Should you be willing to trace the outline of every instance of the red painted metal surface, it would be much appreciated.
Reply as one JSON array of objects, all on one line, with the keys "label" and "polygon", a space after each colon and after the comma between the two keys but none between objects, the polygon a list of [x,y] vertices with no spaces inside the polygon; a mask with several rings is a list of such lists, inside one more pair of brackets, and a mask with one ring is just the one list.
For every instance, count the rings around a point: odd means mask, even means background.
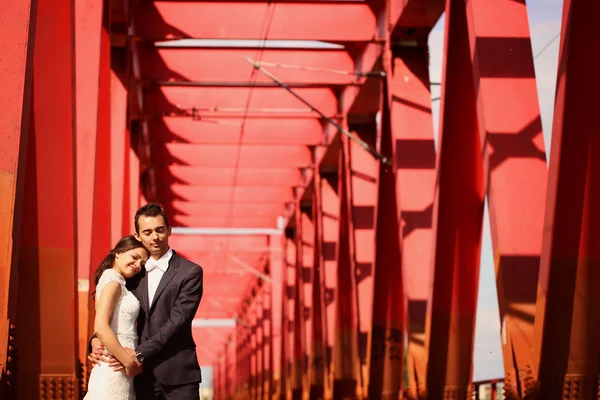
[{"label": "red painted metal surface", "polygon": [[597,134],[597,120],[596,116],[598,79],[591,67],[600,60],[597,53],[591,54],[582,47],[581,39],[598,40],[598,34],[591,16],[599,10],[598,4],[590,1],[577,3],[566,0],[563,7],[563,17],[553,129],[543,247],[540,266],[540,281],[538,286],[533,358],[540,399],[571,399],[597,396],[597,388],[594,384],[599,368],[597,356],[599,348],[598,336],[600,327],[597,320],[600,277],[598,273],[598,227],[599,218],[597,207],[599,177],[598,154],[600,147]]},{"label": "red painted metal surface", "polygon": [[[260,87],[252,88],[242,87],[150,86],[145,93],[145,113],[152,116],[172,113],[179,114],[186,110],[190,116],[191,109],[195,107],[198,111],[200,118],[211,119],[208,117],[237,118],[271,118],[278,119],[286,117],[315,118],[319,116],[288,92],[278,87]],[[326,115],[332,117],[336,115],[337,109],[337,100],[334,91],[328,88],[297,88],[293,91],[313,105]]]},{"label": "red painted metal surface", "polygon": [[[365,396],[368,389],[369,380],[368,343],[372,329],[374,285],[375,253],[375,220],[376,206],[378,199],[378,162],[355,142],[349,140],[348,144],[349,158],[349,193],[348,204],[350,208],[349,223],[349,240],[352,271],[353,287],[356,292],[356,319],[358,327],[358,335],[357,340],[359,377],[358,384],[358,395]],[[376,134],[376,127],[370,125],[364,128],[359,134],[362,139],[373,142]]]},{"label": "red painted metal surface", "polygon": [[476,95],[473,83],[466,14],[464,2],[450,0],[446,9],[445,67],[442,82],[441,127],[437,161],[438,172],[433,213],[433,230],[435,245],[433,281],[427,331],[428,344],[427,397],[436,399],[451,398],[466,398],[471,380],[473,344],[478,283],[482,221],[484,198],[483,176],[476,110]]},{"label": "red painted metal surface", "polygon": [[478,125],[484,165],[484,185],[487,189],[491,232],[495,264],[502,336],[503,356],[506,371],[505,392],[513,397],[522,396],[531,384],[531,345],[533,337],[533,321],[535,313],[539,262],[544,225],[543,220],[547,178],[548,174],[529,31],[527,8],[515,3],[501,2],[484,6],[470,2],[467,8],[471,54],[477,97]]},{"label": "red painted metal surface", "polygon": [[140,55],[142,78],[150,81],[185,82],[198,82],[218,84],[237,83],[235,84],[273,83],[268,77],[255,71],[253,66],[246,59],[247,57],[253,60],[283,66],[272,66],[265,64],[266,68],[287,84],[341,85],[354,83],[358,78],[351,74],[354,70],[354,63],[350,54],[343,49],[309,49],[305,50],[287,49],[266,49],[260,52],[255,49],[168,48],[145,48]]},{"label": "red painted metal surface", "polygon": [[[0,68],[3,72],[0,76],[0,130],[2,138],[2,145],[0,151],[0,231],[7,236],[0,237],[0,383],[4,386],[13,381],[16,365],[14,342],[11,338],[15,326],[16,314],[15,310],[18,285],[15,272],[19,257],[19,231],[21,224],[24,170],[26,164],[28,128],[30,119],[31,87],[32,82],[30,70],[33,57],[33,34],[30,21],[35,21],[35,2],[32,7],[30,0],[6,4],[0,16]],[[0,394],[5,389],[0,388]]]},{"label": "red painted metal surface", "polygon": [[[426,38],[442,12],[444,1],[215,1],[155,2],[105,1],[102,6],[64,0],[63,8],[39,4],[44,19],[36,19],[37,41],[29,40],[36,54],[33,116],[28,116],[25,61],[26,26],[14,7],[0,29],[10,41],[0,47],[0,62],[22,75],[1,85],[13,85],[0,98],[11,132],[27,132],[20,120],[32,121],[26,197],[0,195],[0,208],[10,210],[0,222],[25,243],[16,269],[0,265],[4,277],[21,271],[40,285],[33,298],[7,296],[7,284],[0,282],[0,298],[17,305],[21,316],[29,306],[43,311],[40,320],[27,316],[41,336],[29,332],[17,340],[32,343],[21,356],[25,386],[46,385],[61,372],[50,364],[67,368],[64,389],[74,384],[76,336],[82,356],[93,312],[86,316],[87,292],[79,295],[80,324],[74,311],[75,278],[88,278],[113,242],[132,228],[132,216],[141,202],[161,201],[176,227],[223,228],[276,228],[283,218],[287,237],[173,235],[171,244],[179,253],[203,265],[207,284],[196,319],[238,317],[236,328],[193,328],[202,365],[214,365],[216,398],[392,398],[402,392],[403,334],[408,330],[409,397],[466,397],[470,386],[483,196],[488,193],[501,319],[507,395],[516,397],[542,390],[541,399],[575,395],[568,391],[577,385],[589,396],[598,373],[595,313],[594,228],[595,141],[591,134],[595,102],[587,97],[595,57],[578,44],[595,35],[587,15],[595,15],[591,2],[576,9],[566,0],[552,165],[541,279],[538,289],[537,329],[533,335],[534,296],[542,238],[542,212],[547,174],[534,77],[526,6],[521,2],[482,2],[449,0],[445,76],[442,87],[442,124],[434,198],[434,159]],[[380,120],[378,150],[396,160],[392,166],[381,165],[304,103],[245,61],[246,56],[256,60],[319,110],[375,145]],[[12,153],[0,153],[0,172],[8,171],[10,189],[19,173],[19,136],[1,137]],[[300,48],[293,42],[275,44],[262,39],[320,40],[339,44],[328,49]],[[73,285],[57,294],[47,288],[58,279]],[[50,292],[62,306],[59,313],[46,311]],[[46,256],[57,240],[67,243],[57,256]],[[56,234],[50,219],[69,214]],[[28,211],[21,236],[18,208]],[[50,320],[65,326],[61,332],[49,333]],[[21,51],[20,57],[5,56],[8,48]],[[0,365],[7,348],[0,336]],[[5,318],[0,317],[0,335],[7,333]],[[199,43],[171,40],[200,38]],[[252,39],[237,44],[226,39]],[[9,310],[0,302],[0,314]]]},{"label": "red painted metal surface", "polygon": [[346,139],[342,138],[343,145],[339,161],[339,187],[338,191],[340,200],[339,231],[337,254],[338,263],[336,272],[335,311],[335,324],[333,328],[335,335],[333,350],[333,393],[336,398],[353,398],[356,394],[359,377],[358,342],[357,334],[358,330],[355,279],[355,261],[352,250],[351,238],[352,234],[351,209],[352,200],[351,187],[351,176],[350,145]]},{"label": "red painted metal surface", "polygon": [[89,340],[90,310],[90,274],[93,278],[92,252],[93,218],[96,159],[100,80],[100,61],[101,37],[103,18],[103,9],[102,4],[94,1],[78,0],[75,4],[75,22],[76,100],[77,104],[76,111],[76,153],[77,171],[76,175],[77,199],[77,228],[78,310],[79,321],[78,330],[79,343],[78,352],[79,360],[84,366],[84,376],[87,376],[87,345]]},{"label": "red painted metal surface", "polygon": [[373,39],[375,32],[375,17],[367,4],[356,3],[344,4],[335,4],[316,2],[312,3],[280,2],[270,4],[257,2],[178,2],[157,1],[150,3],[142,3],[136,16],[138,23],[138,34],[145,39],[157,40],[164,39],[192,38],[233,39],[272,39],[342,41],[367,41]]},{"label": "red painted metal surface", "polygon": [[388,76],[387,82],[388,86],[387,100],[390,104],[390,120],[394,145],[396,172],[396,193],[402,220],[401,232],[402,238],[402,267],[406,301],[408,345],[407,357],[408,379],[408,396],[414,398],[425,391],[426,371],[425,325],[427,304],[431,279],[430,267],[431,263],[433,197],[436,177],[430,83],[428,67],[428,48],[424,46],[415,48],[398,46],[392,49],[389,69],[393,67],[393,74]]},{"label": "red painted metal surface", "polygon": [[127,61],[123,52],[113,51],[111,55],[110,98],[111,116],[110,135],[111,149],[110,148],[111,160],[111,243],[117,243],[120,238],[123,237],[123,230],[126,192],[125,187],[126,167],[127,165],[125,156],[127,151],[126,144],[127,140],[126,136],[129,134],[128,127],[127,103],[128,95]]},{"label": "red painted metal surface", "polygon": [[54,3],[38,2],[35,20],[35,33],[32,68],[34,80],[27,150],[27,162],[23,203],[23,216],[21,231],[21,249],[18,268],[20,278],[17,309],[18,321],[23,327],[16,338],[19,351],[19,377],[16,397],[20,399],[40,398],[45,391],[55,391],[54,398],[79,398],[77,329],[76,206],[75,113],[74,3],[69,0],[62,0]]},{"label": "red painted metal surface", "polygon": [[[399,200],[396,194],[396,171],[388,165],[379,162],[377,181],[377,203],[375,209],[374,227],[375,231],[374,243],[376,250],[372,270],[373,280],[372,311],[367,321],[369,325],[369,334],[367,363],[368,383],[364,386],[369,398],[399,399],[402,383],[400,379],[403,371],[404,333],[404,291],[402,277],[401,223],[398,204]],[[378,131],[379,148],[382,155],[394,160],[395,141],[392,132],[387,91],[385,89],[381,109],[381,121]]]}]

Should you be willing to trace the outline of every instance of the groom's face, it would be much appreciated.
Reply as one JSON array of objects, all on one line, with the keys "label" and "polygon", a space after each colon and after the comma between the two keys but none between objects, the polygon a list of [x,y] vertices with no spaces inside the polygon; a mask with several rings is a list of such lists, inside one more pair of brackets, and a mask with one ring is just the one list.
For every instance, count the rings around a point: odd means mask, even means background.
[{"label": "groom's face", "polygon": [[144,216],[140,216],[138,221],[139,225],[139,233],[135,234],[152,256],[162,256],[169,249],[168,239],[171,234],[171,228],[167,227],[163,217],[159,215],[157,216]]}]

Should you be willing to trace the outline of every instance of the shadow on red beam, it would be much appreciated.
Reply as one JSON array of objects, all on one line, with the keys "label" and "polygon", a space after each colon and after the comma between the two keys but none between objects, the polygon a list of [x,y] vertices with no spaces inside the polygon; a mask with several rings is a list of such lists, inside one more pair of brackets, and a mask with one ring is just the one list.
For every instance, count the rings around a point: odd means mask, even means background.
[{"label": "shadow on red beam", "polygon": [[[151,115],[161,115],[171,113],[179,113],[183,110],[195,108],[199,110],[201,117],[208,117],[208,113],[202,110],[209,110],[218,109],[222,110],[233,109],[238,109],[237,114],[222,112],[211,115],[227,118],[237,117],[242,118],[253,110],[260,109],[284,109],[307,110],[306,106],[283,88],[277,87],[262,87],[258,88],[238,87],[190,87],[172,86],[166,87],[152,86],[147,88],[145,96],[145,112]],[[330,116],[335,116],[337,112],[337,99],[334,91],[328,88],[298,88],[293,91],[318,108],[322,112]],[[302,112],[295,112],[287,116],[303,118],[317,114]],[[262,114],[258,118],[277,118],[286,115],[282,113]],[[251,90],[252,94],[250,103],[246,104],[249,97]],[[247,108],[250,112],[244,112]]]},{"label": "shadow on red beam", "polygon": [[[314,40],[339,42],[348,41],[369,41],[375,37],[376,19],[368,4],[362,3],[334,3],[324,2],[306,3],[295,3],[279,2],[271,4],[255,2],[237,2],[230,4],[223,2],[177,2],[156,1],[141,3],[136,16],[138,35],[147,40],[156,40],[180,38],[247,39]],[[264,20],[267,16],[269,23],[269,31],[265,36]]]},{"label": "shadow on red beam", "polygon": [[201,145],[170,143],[162,146],[153,146],[154,161],[158,164],[178,164],[203,167],[305,167],[312,164],[312,159],[310,149],[304,146],[284,145],[263,146],[259,145]]},{"label": "shadow on red beam", "polygon": [[[191,184],[192,182],[198,185],[215,186],[231,186],[235,184],[242,186],[298,186],[301,182],[301,174],[299,169],[291,167],[285,168],[248,168],[223,167],[218,169],[177,165],[171,165],[161,168],[155,172],[159,181],[183,184]],[[194,204],[186,203],[181,203],[171,200],[162,205],[170,204],[185,213],[185,206],[194,207]]]},{"label": "shadow on red beam", "polygon": [[281,144],[304,145],[317,145],[323,142],[323,124],[318,118],[289,118],[284,119],[266,118],[256,118],[248,119],[233,117],[224,119],[217,116],[198,119],[169,116],[161,118],[153,118],[149,120],[149,128],[152,142],[156,144],[173,142],[201,144]]},{"label": "shadow on red beam", "polygon": [[[254,57],[257,51],[253,49],[183,48],[145,48],[140,54],[142,73],[142,79],[162,81],[221,82],[270,82],[269,78],[261,74],[253,75],[253,66],[245,61],[245,57]],[[263,62],[296,66],[301,68],[291,68],[269,67],[283,82],[327,84],[332,85],[353,84],[356,80],[355,76],[338,73],[333,73],[327,70],[354,72],[354,63],[349,54],[343,49],[299,49],[289,50],[273,49],[262,51],[260,57]],[[323,70],[303,70],[302,67],[315,68]]]}]

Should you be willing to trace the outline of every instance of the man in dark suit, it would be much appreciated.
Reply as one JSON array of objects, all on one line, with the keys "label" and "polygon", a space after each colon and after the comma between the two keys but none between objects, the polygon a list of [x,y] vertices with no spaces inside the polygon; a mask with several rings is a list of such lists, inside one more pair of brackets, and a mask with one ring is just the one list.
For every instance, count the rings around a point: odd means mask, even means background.
[{"label": "man in dark suit", "polygon": [[[135,379],[135,391],[138,400],[159,399],[195,400],[199,399],[199,385],[201,381],[201,374],[196,353],[196,347],[192,335],[192,323],[203,293],[203,271],[201,267],[181,257],[169,247],[168,241],[171,231],[167,216],[160,205],[151,203],[140,208],[135,217],[135,235],[149,251],[151,256],[140,273],[126,284],[140,302],[140,311],[137,323],[138,328],[139,344],[135,350],[130,350],[143,370]],[[92,339],[93,354],[89,356],[93,362],[101,357],[107,358],[102,345],[98,339]],[[118,365],[118,361],[111,359],[113,365]]]}]

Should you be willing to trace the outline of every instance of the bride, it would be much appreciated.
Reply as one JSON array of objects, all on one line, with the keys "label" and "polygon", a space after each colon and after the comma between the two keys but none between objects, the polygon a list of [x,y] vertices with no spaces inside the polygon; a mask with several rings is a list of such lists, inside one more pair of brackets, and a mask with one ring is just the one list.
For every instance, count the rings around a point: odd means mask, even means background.
[{"label": "bride", "polygon": [[119,241],[102,262],[95,274],[96,292],[96,314],[94,326],[96,336],[103,344],[108,352],[112,355],[124,366],[125,370],[114,371],[105,361],[93,367],[88,384],[88,392],[83,400],[135,400],[133,377],[141,371],[141,365],[136,361],[135,354],[129,349],[134,349],[138,342],[136,327],[136,322],[140,307],[139,301],[125,286],[125,279],[135,276],[141,269],[148,258],[148,252],[134,236],[126,236]]}]

